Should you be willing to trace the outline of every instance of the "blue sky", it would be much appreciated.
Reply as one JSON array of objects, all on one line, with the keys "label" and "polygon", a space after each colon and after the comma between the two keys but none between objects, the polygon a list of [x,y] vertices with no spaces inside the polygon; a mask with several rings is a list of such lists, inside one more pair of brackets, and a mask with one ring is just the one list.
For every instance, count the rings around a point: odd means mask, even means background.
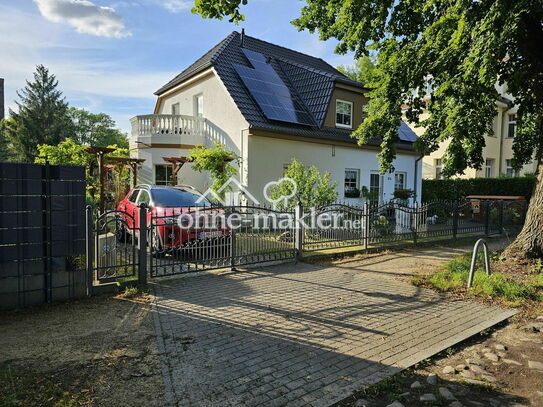
[{"label": "blue sky", "polygon": [[335,41],[321,42],[316,35],[298,31],[289,22],[298,16],[304,2],[295,0],[251,0],[242,10],[247,20],[237,26],[226,21],[205,20],[189,11],[193,2],[182,0],[0,0],[0,77],[5,78],[6,105],[15,109],[16,90],[22,88],[37,64],[44,64],[55,74],[70,105],[109,114],[116,120],[118,127],[128,132],[130,128],[129,118],[135,115],[151,113],[155,102],[153,92],[234,30],[245,28],[248,35],[298,50],[324,59],[333,65],[353,63],[352,55],[334,55]]}]

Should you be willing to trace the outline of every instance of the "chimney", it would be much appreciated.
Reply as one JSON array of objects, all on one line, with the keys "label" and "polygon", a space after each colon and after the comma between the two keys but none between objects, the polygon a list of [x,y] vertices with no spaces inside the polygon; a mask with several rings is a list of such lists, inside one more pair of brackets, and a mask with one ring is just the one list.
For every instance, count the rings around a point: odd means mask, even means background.
[{"label": "chimney", "polygon": [[242,47],[244,46],[245,34],[245,30],[246,29],[242,28],[240,40],[240,46]]},{"label": "chimney", "polygon": [[5,117],[4,104],[4,79],[2,78],[0,78],[0,120],[4,118]]}]

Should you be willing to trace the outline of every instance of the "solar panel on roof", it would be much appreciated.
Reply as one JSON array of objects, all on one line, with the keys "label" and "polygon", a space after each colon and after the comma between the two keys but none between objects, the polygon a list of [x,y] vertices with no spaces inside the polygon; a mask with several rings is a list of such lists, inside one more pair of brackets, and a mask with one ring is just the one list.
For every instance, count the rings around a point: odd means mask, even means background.
[{"label": "solar panel on roof", "polygon": [[252,51],[246,49],[242,49],[254,69],[242,65],[232,64],[234,68],[253,97],[268,119],[307,125],[313,125],[314,121],[305,109],[301,102],[294,98],[288,88],[273,68],[267,61],[263,54]]},{"label": "solar panel on roof", "polygon": [[398,132],[400,140],[410,142],[415,142],[417,138],[417,136],[415,132],[403,121],[402,120],[398,129]]}]

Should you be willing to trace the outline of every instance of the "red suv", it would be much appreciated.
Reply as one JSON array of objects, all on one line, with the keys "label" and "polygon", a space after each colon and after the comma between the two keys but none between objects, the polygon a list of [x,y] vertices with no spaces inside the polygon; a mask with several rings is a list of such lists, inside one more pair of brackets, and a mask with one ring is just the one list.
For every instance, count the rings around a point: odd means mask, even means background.
[{"label": "red suv", "polygon": [[169,252],[182,247],[187,244],[231,235],[229,230],[214,223],[212,218],[223,213],[221,208],[212,208],[212,204],[201,194],[193,188],[188,186],[178,186],[174,187],[166,186],[139,185],[130,191],[118,205],[117,210],[125,214],[121,225],[117,225],[117,238],[121,241],[125,241],[128,236],[132,237],[138,234],[139,216],[139,208],[142,203],[146,204],[148,208],[147,215],[147,225],[150,231],[148,239],[148,244],[155,254]]}]

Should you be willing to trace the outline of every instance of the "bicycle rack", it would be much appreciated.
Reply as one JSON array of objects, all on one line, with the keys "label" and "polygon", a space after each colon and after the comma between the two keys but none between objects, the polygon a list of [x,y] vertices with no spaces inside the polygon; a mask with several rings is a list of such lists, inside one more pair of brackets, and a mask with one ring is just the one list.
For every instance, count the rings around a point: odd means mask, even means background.
[{"label": "bicycle rack", "polygon": [[473,281],[476,263],[477,255],[479,250],[479,246],[483,243],[483,248],[485,260],[485,270],[487,275],[489,276],[491,275],[489,255],[488,252],[488,247],[487,242],[483,239],[479,239],[474,246],[469,275],[467,288],[471,288]]}]

